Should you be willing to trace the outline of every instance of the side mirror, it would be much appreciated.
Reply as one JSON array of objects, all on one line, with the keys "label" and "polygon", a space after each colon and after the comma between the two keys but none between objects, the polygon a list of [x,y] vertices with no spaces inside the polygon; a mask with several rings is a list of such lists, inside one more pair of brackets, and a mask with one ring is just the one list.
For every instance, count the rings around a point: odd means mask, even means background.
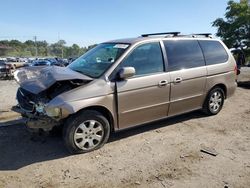
[{"label": "side mirror", "polygon": [[124,67],[122,68],[121,68],[118,74],[120,79],[126,79],[134,76],[135,75],[135,71],[134,67]]}]

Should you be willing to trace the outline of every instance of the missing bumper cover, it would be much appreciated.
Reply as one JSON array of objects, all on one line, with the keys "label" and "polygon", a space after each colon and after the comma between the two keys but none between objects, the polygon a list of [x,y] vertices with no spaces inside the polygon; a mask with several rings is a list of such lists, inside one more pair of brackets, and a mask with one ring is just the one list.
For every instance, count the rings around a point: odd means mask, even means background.
[{"label": "missing bumper cover", "polygon": [[53,127],[61,125],[60,124],[60,122],[55,120],[56,119],[51,118],[47,116],[37,116],[31,113],[27,112],[19,107],[20,106],[13,106],[12,109],[14,111],[21,114],[26,118],[25,123],[28,128],[33,129],[41,129],[45,131],[49,131],[52,130]]}]

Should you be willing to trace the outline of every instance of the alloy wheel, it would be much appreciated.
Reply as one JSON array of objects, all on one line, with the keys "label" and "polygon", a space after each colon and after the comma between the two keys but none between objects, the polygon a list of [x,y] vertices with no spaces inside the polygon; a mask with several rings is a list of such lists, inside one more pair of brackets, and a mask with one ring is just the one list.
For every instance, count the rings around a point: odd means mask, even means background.
[{"label": "alloy wheel", "polygon": [[87,120],[79,125],[76,129],[74,135],[74,141],[76,146],[82,150],[86,150],[84,151],[90,150],[99,145],[102,140],[104,136],[104,129],[101,123],[95,120]]},{"label": "alloy wheel", "polygon": [[211,96],[209,102],[209,109],[214,112],[215,112],[219,111],[223,101],[222,96],[222,95],[219,91],[215,91]]}]

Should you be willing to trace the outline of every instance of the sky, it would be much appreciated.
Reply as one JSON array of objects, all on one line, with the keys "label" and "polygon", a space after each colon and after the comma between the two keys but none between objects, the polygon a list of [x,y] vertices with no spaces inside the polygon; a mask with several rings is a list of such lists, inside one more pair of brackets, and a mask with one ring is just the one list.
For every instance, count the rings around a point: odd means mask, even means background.
[{"label": "sky", "polygon": [[144,33],[179,31],[184,34],[207,32],[214,34],[216,33],[216,28],[213,28],[211,23],[218,17],[224,17],[224,15],[228,0],[0,0],[1,9],[0,10],[0,40],[8,40],[15,39],[23,41],[28,40],[33,40],[36,35],[38,40],[45,40],[50,43],[56,42],[60,39],[65,40],[68,46],[75,43],[81,46],[86,46],[91,44],[103,42],[114,39],[136,37]]}]

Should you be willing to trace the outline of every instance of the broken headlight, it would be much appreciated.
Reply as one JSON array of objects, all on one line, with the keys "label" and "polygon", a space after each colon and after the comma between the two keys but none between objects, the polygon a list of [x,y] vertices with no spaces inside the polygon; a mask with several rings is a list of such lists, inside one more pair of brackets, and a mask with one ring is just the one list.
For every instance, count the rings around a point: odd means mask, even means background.
[{"label": "broken headlight", "polygon": [[46,115],[50,117],[59,117],[61,114],[61,109],[57,107],[46,107],[45,110]]},{"label": "broken headlight", "polygon": [[35,104],[35,106],[36,112],[44,114],[45,113],[44,108],[45,108],[45,104],[44,104],[40,102],[37,104]]}]

